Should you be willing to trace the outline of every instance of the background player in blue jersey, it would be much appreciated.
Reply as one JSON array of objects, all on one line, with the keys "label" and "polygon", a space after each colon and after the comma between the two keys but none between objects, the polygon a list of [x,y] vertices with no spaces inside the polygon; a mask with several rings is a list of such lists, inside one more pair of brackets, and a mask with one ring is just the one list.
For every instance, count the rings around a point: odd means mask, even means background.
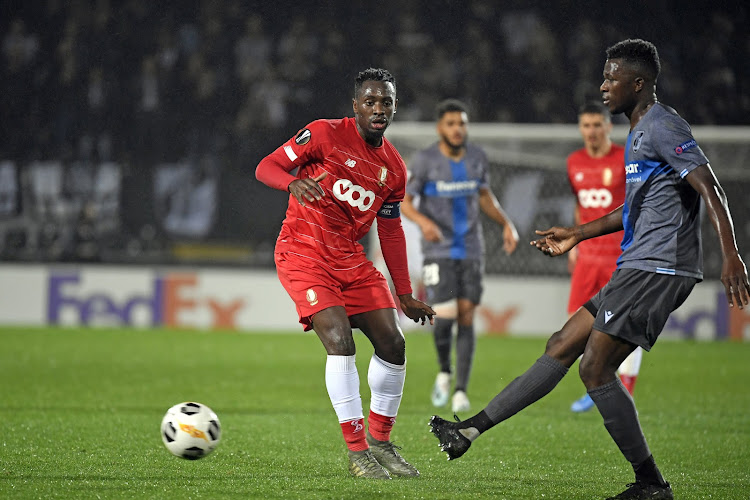
[{"label": "background player in blue jersey", "polygon": [[624,229],[623,252],[611,280],[549,339],[543,356],[523,374],[513,381],[478,414],[462,422],[453,423],[434,416],[430,422],[432,430],[451,459],[461,457],[479,435],[549,393],[562,378],[579,355],[583,354],[579,368],[580,376],[603,418],[605,427],[623,455],[633,466],[636,480],[614,499],[673,499],[672,490],[659,471],[641,429],[634,402],[616,375],[617,367],[638,345],[649,351],[656,341],[670,313],[682,304],[696,283],[702,279],[702,252],[700,222],[701,199],[718,237],[723,259],[721,278],[730,306],[742,308],[750,303],[750,285],[745,265],[738,251],[726,197],[705,156],[692,135],[689,126],[673,109],[658,102],[655,91],[661,64],[654,44],[638,39],[619,42],[608,49],[601,89],[604,103],[612,113],[624,113],[630,120],[630,133],[625,146],[626,196],[624,205],[599,219],[573,227],[556,227],[536,233],[542,237],[530,243],[550,256],[563,255],[581,241]]},{"label": "background player in blue jersey", "polygon": [[[501,226],[505,252],[509,254],[515,250],[518,240],[517,231],[490,189],[487,156],[480,147],[467,141],[468,114],[466,106],[458,100],[450,99],[437,105],[437,130],[439,141],[416,154],[410,163],[406,195],[401,207],[402,213],[420,227],[423,236],[422,247],[424,258],[422,278],[427,294],[427,300],[437,313],[434,330],[439,369],[432,393],[432,403],[439,407],[446,404],[450,396],[453,325],[457,323],[456,346],[456,375],[452,406],[454,412],[467,411],[471,408],[466,392],[472,367],[475,344],[474,313],[482,294],[483,254],[483,240],[480,210]],[[418,197],[418,209],[414,204]]]}]

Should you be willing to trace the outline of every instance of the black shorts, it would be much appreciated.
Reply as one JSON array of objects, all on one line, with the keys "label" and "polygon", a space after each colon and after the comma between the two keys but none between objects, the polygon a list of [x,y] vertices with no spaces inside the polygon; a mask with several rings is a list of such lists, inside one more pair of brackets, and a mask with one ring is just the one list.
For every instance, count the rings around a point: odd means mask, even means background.
[{"label": "black shorts", "polygon": [[677,309],[689,295],[698,280],[691,277],[668,275],[633,269],[617,269],[608,283],[583,306],[595,317],[593,329],[615,336],[649,351],[662,331],[671,312]]},{"label": "black shorts", "polygon": [[425,259],[422,270],[422,277],[427,296],[427,302],[431,304],[438,304],[460,298],[467,299],[475,304],[479,304],[483,291],[482,281],[483,269],[483,262],[478,259]]}]

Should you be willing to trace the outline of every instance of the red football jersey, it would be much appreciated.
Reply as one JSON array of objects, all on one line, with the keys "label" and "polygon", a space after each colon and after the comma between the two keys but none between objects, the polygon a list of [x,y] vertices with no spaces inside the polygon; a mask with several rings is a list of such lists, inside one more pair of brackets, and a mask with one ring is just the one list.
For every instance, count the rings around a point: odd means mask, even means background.
[{"label": "red football jersey", "polygon": [[319,182],[326,194],[320,201],[306,202],[304,208],[291,194],[286,215],[276,246],[276,252],[287,252],[311,259],[321,260],[338,271],[360,266],[363,247],[358,241],[370,230],[373,221],[384,203],[395,203],[403,200],[406,182],[406,165],[393,145],[384,138],[381,147],[372,147],[364,141],[357,131],[354,117],[333,120],[318,120],[311,123],[282,146],[289,162],[298,167],[297,178],[314,178],[326,171],[327,177]]},{"label": "red football jersey", "polygon": [[[624,148],[619,145],[613,144],[608,154],[600,158],[591,158],[584,148],[576,151],[569,155],[567,161],[567,170],[570,184],[574,194],[576,195],[580,218],[580,223],[587,223],[607,214],[624,203],[626,179],[624,164]],[[583,241],[577,246],[581,254],[617,257],[621,252],[620,244],[624,233],[620,231],[615,233]]]}]

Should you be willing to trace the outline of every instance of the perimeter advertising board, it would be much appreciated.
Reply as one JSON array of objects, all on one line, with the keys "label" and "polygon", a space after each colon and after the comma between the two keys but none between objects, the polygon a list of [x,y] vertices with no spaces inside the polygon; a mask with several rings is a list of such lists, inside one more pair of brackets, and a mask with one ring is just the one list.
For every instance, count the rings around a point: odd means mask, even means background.
[{"label": "perimeter advertising board", "polygon": [[[185,270],[137,267],[81,266],[16,266],[0,265],[0,325],[120,326],[234,330],[243,331],[301,331],[293,304],[279,283],[274,272],[206,269]],[[561,327],[566,319],[568,284],[566,279],[522,278],[486,277],[484,300],[477,313],[478,332],[494,335],[548,335]],[[663,334],[666,338],[750,340],[750,310],[729,309],[720,281],[707,281],[698,285],[684,305],[672,314]],[[428,331],[405,320],[405,330]]]}]

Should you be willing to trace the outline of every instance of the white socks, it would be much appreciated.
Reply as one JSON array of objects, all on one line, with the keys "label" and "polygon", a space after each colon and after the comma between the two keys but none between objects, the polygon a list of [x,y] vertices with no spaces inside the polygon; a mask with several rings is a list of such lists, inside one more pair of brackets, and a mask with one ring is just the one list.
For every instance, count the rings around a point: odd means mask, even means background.
[{"label": "white socks", "polygon": [[359,390],[359,379],[354,356],[344,356],[328,355],[325,370],[325,379],[329,397],[340,423],[363,418],[362,402]]},{"label": "white socks", "polygon": [[368,376],[368,381],[371,391],[371,399],[370,408],[373,412],[386,417],[394,417],[397,415],[403,393],[406,366],[392,364],[380,359],[377,355],[373,354],[369,365]]},{"label": "white socks", "polygon": [[[332,404],[340,423],[363,418],[362,403],[359,388],[359,379],[354,356],[344,356],[328,355],[325,370],[325,377],[326,387]],[[405,365],[397,365],[386,362],[373,354],[368,371],[368,381],[371,391],[371,400],[370,409],[377,414],[389,417],[396,417],[402,398],[405,379]]]}]

